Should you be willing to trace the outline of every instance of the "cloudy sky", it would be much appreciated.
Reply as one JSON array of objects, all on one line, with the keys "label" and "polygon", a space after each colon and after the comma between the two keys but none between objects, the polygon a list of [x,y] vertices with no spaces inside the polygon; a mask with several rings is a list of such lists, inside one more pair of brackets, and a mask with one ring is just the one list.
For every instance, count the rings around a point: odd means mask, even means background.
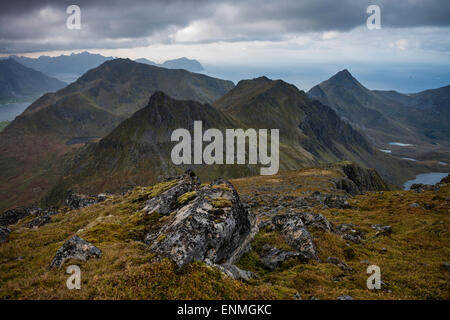
[{"label": "cloudy sky", "polygon": [[[199,60],[211,72],[235,81],[241,77],[258,75],[264,72],[275,77],[286,78],[295,84],[306,89],[320,79],[324,80],[341,68],[346,67],[370,83],[372,87],[384,89],[388,85],[395,85],[398,90],[411,90],[449,84],[450,65],[450,1],[446,0],[253,0],[164,0],[121,1],[115,0],[93,1],[45,1],[16,0],[0,2],[0,55],[19,54],[35,57],[43,54],[55,55],[86,50],[110,56],[128,57],[134,59],[144,57],[157,62],[185,56]],[[73,3],[81,8],[81,30],[69,30],[66,26],[66,8]],[[374,4],[381,8],[381,30],[370,30],[366,27],[367,7]],[[381,75],[390,72],[391,83],[387,84]],[[401,78],[398,73],[406,73]]]}]

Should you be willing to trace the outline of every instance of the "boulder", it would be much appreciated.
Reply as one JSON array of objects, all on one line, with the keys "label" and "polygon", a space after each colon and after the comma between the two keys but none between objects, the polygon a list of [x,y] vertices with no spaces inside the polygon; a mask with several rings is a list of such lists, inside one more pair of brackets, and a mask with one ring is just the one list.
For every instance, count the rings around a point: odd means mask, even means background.
[{"label": "boulder", "polygon": [[294,259],[292,258],[298,259],[303,262],[307,262],[309,259],[304,253],[298,252],[291,252],[283,251],[277,248],[272,247],[265,245],[262,251],[259,255],[261,259],[261,263],[268,269],[272,271],[273,270],[281,265],[285,261],[289,259]]},{"label": "boulder", "polygon": [[2,226],[0,226],[0,243],[4,243],[8,241],[9,239],[9,235],[11,231],[9,228]]},{"label": "boulder", "polygon": [[166,257],[172,260],[180,267],[193,261],[203,261],[212,266],[221,266],[221,270],[227,274],[244,278],[250,275],[232,265],[250,248],[250,242],[258,230],[256,219],[250,212],[248,207],[243,206],[236,191],[231,183],[225,180],[219,179],[208,185],[200,185],[198,179],[192,172],[179,178],[179,182],[174,187],[157,197],[155,201],[149,200],[146,209],[149,213],[155,211],[161,214],[161,211],[169,216],[166,222],[159,230],[149,232],[144,240],[159,257]]},{"label": "boulder", "polygon": [[364,232],[356,229],[354,224],[341,224],[335,227],[335,232],[339,234],[343,239],[351,241],[355,243],[360,243],[364,238]]},{"label": "boulder", "polygon": [[74,259],[79,260],[86,261],[91,258],[101,258],[102,253],[101,250],[96,247],[78,236],[74,236],[66,241],[58,250],[53,260],[50,265],[50,268],[60,267],[69,259]]},{"label": "boulder", "polygon": [[156,197],[150,199],[146,203],[144,210],[150,214],[156,212],[161,215],[167,215],[179,208],[183,206],[183,199],[178,200],[182,196],[199,188],[200,184],[200,180],[193,172],[189,170],[183,175],[173,178],[178,181],[176,185]]},{"label": "boulder", "polygon": [[41,226],[45,225],[51,222],[51,218],[50,215],[47,214],[39,216],[26,224],[25,225],[26,227],[31,228],[37,228]]},{"label": "boulder", "polygon": [[287,243],[302,253],[305,258],[315,260],[319,260],[314,242],[313,241],[312,237],[307,229],[300,216],[293,214],[284,214],[275,216],[272,220],[273,225],[280,230],[284,237]]}]

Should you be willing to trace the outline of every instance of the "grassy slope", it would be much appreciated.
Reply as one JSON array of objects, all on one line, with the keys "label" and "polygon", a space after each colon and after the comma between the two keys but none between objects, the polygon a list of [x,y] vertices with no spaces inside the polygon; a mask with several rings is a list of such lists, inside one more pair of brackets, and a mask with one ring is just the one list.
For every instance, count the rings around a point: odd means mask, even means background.
[{"label": "grassy slope", "polygon": [[[239,266],[256,272],[261,278],[247,282],[230,280],[202,263],[193,263],[178,271],[170,261],[151,262],[153,255],[139,240],[151,228],[158,228],[164,220],[156,214],[144,216],[141,212],[145,200],[170,187],[171,181],[152,187],[139,187],[122,196],[112,196],[104,202],[81,210],[64,212],[53,217],[52,223],[37,229],[27,229],[22,226],[29,218],[11,227],[10,242],[0,245],[0,298],[9,299],[24,298],[73,299],[118,298],[135,299],[290,299],[297,290],[304,299],[313,296],[320,299],[333,299],[346,293],[357,299],[425,299],[429,298],[450,299],[445,271],[440,270],[440,264],[450,259],[448,244],[450,240],[448,198],[450,194],[450,185],[437,192],[416,193],[409,191],[377,192],[355,197],[351,202],[353,209],[330,209],[314,208],[314,212],[321,212],[333,223],[354,223],[367,232],[365,241],[360,244],[348,243],[336,235],[312,230],[322,261],[329,256],[339,257],[355,270],[345,277],[335,265],[324,263],[303,264],[290,260],[271,273],[261,268],[257,252],[266,242],[283,249],[290,249],[278,233],[262,229],[252,243],[252,250],[241,259]],[[332,184],[329,180],[341,174],[330,166],[282,173],[276,176],[244,178],[231,181],[242,195],[253,195],[256,190],[262,195],[261,188],[277,188],[281,195],[299,195],[316,190],[329,192]],[[47,269],[56,251],[73,234],[78,234],[98,247],[103,251],[102,259],[85,262],[71,261],[81,266],[82,273],[82,290],[68,290],[65,285],[68,276],[64,268],[52,270]],[[366,265],[359,262],[366,259],[381,267],[383,290],[369,291],[366,287]],[[388,224],[393,227],[393,234],[388,237],[374,237],[374,232],[369,226],[374,223]],[[422,208],[408,208],[413,201],[419,203]],[[354,251],[354,257],[350,257],[349,251]]]},{"label": "grassy slope", "polygon": [[0,133],[5,127],[6,129],[6,126],[11,122],[9,121],[4,121],[0,122]]}]

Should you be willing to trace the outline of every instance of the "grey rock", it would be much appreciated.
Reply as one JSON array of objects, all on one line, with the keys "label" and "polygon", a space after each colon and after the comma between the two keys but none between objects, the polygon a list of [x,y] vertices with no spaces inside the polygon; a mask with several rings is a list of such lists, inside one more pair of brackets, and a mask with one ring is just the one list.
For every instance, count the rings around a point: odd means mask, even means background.
[{"label": "grey rock", "polygon": [[187,192],[195,191],[200,185],[200,181],[198,177],[191,171],[187,171],[184,175],[174,178],[178,181],[176,185],[168,190],[157,196],[147,201],[144,210],[150,214],[157,211],[160,215],[167,215],[174,211],[182,205],[177,202],[179,197]]},{"label": "grey rock", "polygon": [[354,270],[352,268],[342,261],[335,257],[328,257],[326,262],[329,263],[334,264],[340,268],[341,270],[346,272]]},{"label": "grey rock", "polygon": [[390,235],[392,232],[392,227],[388,225],[374,224],[370,226],[377,231],[376,234],[376,236],[386,235]]},{"label": "grey rock", "polygon": [[272,247],[265,245],[262,252],[259,254],[261,259],[261,263],[268,269],[272,271],[273,270],[281,265],[285,261],[293,258],[301,260],[302,262],[306,262],[310,259],[303,253],[297,252],[289,252],[283,251],[277,248]]},{"label": "grey rock", "polygon": [[340,300],[353,300],[353,298],[351,296],[347,295],[341,295],[343,296],[339,296],[335,299]]},{"label": "grey rock", "polygon": [[15,224],[20,220],[31,215],[37,215],[41,214],[43,210],[40,208],[30,208],[20,207],[18,208],[17,208],[5,211],[4,213],[0,215],[0,226],[2,226],[6,227],[6,226]]},{"label": "grey rock", "polygon": [[[158,258],[166,257],[174,261],[179,267],[196,260],[205,262],[211,265],[230,265],[235,263],[243,254],[249,250],[251,241],[258,230],[255,217],[242,204],[236,191],[230,182],[221,179],[217,180],[206,186],[200,187],[197,177],[188,178],[182,177],[175,187],[175,191],[168,190],[159,197],[158,204],[162,204],[166,208],[175,208],[166,223],[159,230],[148,233],[144,240],[156,254]],[[192,200],[180,206],[174,204],[172,199],[178,198],[179,190],[188,191],[195,189],[197,196]],[[183,187],[183,183],[188,185]]]},{"label": "grey rock", "polygon": [[331,224],[322,214],[318,214],[310,212],[299,212],[298,215],[304,224],[309,228],[314,228],[323,230],[329,232],[331,232],[333,228]]},{"label": "grey rock", "polygon": [[299,293],[297,291],[293,296],[293,300],[302,300],[302,299]]},{"label": "grey rock", "polygon": [[407,207],[412,208],[420,208],[420,205],[419,204],[414,202],[415,203],[412,203]]},{"label": "grey rock", "polygon": [[60,267],[64,264],[66,260],[71,259],[75,259],[79,260],[86,261],[91,258],[101,258],[102,253],[101,250],[96,247],[78,236],[74,236],[66,241],[63,246],[59,248],[53,260],[50,265],[50,268]]},{"label": "grey rock", "polygon": [[25,225],[26,227],[31,228],[37,228],[51,222],[51,216],[46,214],[44,215],[39,216],[26,224]]},{"label": "grey rock", "polygon": [[333,208],[344,209],[351,208],[350,204],[348,202],[348,198],[347,196],[335,195],[329,195],[325,198],[324,202],[324,206],[325,205],[329,208]]},{"label": "grey rock", "polygon": [[69,193],[65,200],[66,205],[72,210],[75,210],[87,207],[98,203],[106,200],[107,198],[108,197],[104,194],[94,195],[86,195],[74,193]]},{"label": "grey rock", "polygon": [[364,233],[360,230],[355,229],[355,225],[353,224],[341,224],[335,227],[335,232],[339,234],[343,239],[351,241],[355,243],[360,243],[364,238]]},{"label": "grey rock", "polygon": [[12,231],[8,228],[3,226],[0,226],[0,243],[4,243],[8,241],[9,239],[9,235],[11,232]]},{"label": "grey rock", "polygon": [[314,242],[313,241],[312,237],[299,216],[294,214],[285,214],[281,215],[277,215],[272,219],[272,223],[280,230],[284,237],[287,243],[296,249],[301,253],[308,259],[319,260]]}]

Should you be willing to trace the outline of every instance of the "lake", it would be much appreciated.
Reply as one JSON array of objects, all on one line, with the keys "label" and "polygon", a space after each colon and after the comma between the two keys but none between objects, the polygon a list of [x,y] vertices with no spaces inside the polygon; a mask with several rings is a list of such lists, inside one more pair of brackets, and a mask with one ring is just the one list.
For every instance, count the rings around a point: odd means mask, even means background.
[{"label": "lake", "polygon": [[426,184],[433,185],[437,183],[443,178],[449,174],[449,173],[434,172],[432,173],[418,174],[415,179],[405,182],[402,189],[409,190],[412,184]]},{"label": "lake", "polygon": [[20,115],[31,103],[32,102],[26,102],[22,103],[16,103],[0,104],[0,121],[10,121],[14,120],[16,116]]}]

